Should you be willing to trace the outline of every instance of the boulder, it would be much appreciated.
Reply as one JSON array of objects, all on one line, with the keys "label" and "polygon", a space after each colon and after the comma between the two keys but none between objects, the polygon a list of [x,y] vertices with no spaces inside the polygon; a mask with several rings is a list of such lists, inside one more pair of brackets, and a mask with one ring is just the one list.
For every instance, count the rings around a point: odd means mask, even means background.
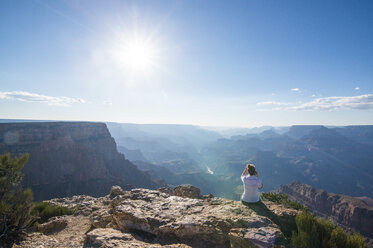
[{"label": "boulder", "polygon": [[112,186],[110,190],[110,198],[113,198],[119,195],[123,195],[124,194],[124,190],[119,186]]},{"label": "boulder", "polygon": [[184,185],[180,185],[174,188],[173,192],[175,196],[178,196],[188,198],[200,199],[202,197],[200,193],[200,189],[192,185],[186,184]]},{"label": "boulder", "polygon": [[173,195],[173,191],[168,187],[161,187],[163,188],[158,188],[158,191],[169,195]]},{"label": "boulder", "polygon": [[111,224],[113,219],[112,216],[112,212],[110,209],[106,209],[104,208],[96,211],[91,214],[90,219],[91,224],[96,228],[104,228]]},{"label": "boulder", "polygon": [[230,230],[229,236],[231,248],[258,248],[256,247],[265,248],[270,248],[274,246],[276,241],[282,239],[282,233],[277,229],[269,227],[262,227],[258,228],[253,228],[249,229],[241,228],[235,228]]},{"label": "boulder", "polygon": [[151,248],[165,247],[170,248],[188,248],[189,246],[182,244],[171,244],[167,245],[153,244],[146,243],[142,241],[135,239],[132,234],[126,233],[110,228],[98,228],[86,234],[86,237],[84,247],[110,248],[120,247],[124,248],[128,247]]},{"label": "boulder", "polygon": [[63,216],[57,216],[59,217],[54,217],[50,218],[48,222],[41,224],[38,225],[38,231],[42,233],[52,233],[60,231],[66,227],[68,223],[67,219]]}]

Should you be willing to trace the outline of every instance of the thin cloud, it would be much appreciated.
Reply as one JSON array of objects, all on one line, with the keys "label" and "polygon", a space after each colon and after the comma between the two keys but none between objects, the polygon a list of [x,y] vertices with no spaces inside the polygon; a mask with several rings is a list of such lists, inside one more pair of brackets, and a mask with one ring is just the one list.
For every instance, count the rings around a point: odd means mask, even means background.
[{"label": "thin cloud", "polygon": [[262,101],[264,102],[259,102],[255,104],[258,105],[275,105],[279,106],[284,105],[288,105],[289,103],[282,102],[270,101]]},{"label": "thin cloud", "polygon": [[111,105],[109,106],[113,105],[112,101],[108,100],[102,102],[104,103],[102,104],[107,105]]},{"label": "thin cloud", "polygon": [[75,98],[67,97],[63,96],[59,97],[48,96],[35,93],[26,92],[24,91],[12,91],[10,92],[0,92],[0,99],[9,99],[21,101],[26,102],[37,102],[46,104],[52,106],[71,106],[71,104],[78,103],[85,103],[84,99],[79,98]]},{"label": "thin cloud", "polygon": [[355,90],[360,90],[360,87],[355,87]]},{"label": "thin cloud", "polygon": [[338,96],[318,98],[312,101],[295,106],[287,108],[287,110],[302,110],[315,111],[332,110],[355,109],[365,110],[369,109],[373,109],[373,94],[364,94],[366,95],[352,96]]},{"label": "thin cloud", "polygon": [[291,91],[297,92],[301,89],[298,88],[291,88]]}]

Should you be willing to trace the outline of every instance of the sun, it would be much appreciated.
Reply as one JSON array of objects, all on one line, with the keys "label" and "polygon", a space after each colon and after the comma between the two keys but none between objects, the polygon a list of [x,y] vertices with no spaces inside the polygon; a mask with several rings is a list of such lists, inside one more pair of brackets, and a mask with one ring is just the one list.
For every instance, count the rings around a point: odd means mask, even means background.
[{"label": "sun", "polygon": [[114,57],[118,65],[130,73],[137,74],[143,74],[148,73],[154,69],[157,63],[157,50],[154,43],[149,40],[137,38],[130,38],[122,40],[117,47],[114,52]]},{"label": "sun", "polygon": [[128,65],[134,69],[145,69],[149,68],[152,64],[154,59],[154,52],[150,45],[142,42],[134,42],[136,43],[132,43],[128,44],[124,51],[123,55],[127,61]]}]

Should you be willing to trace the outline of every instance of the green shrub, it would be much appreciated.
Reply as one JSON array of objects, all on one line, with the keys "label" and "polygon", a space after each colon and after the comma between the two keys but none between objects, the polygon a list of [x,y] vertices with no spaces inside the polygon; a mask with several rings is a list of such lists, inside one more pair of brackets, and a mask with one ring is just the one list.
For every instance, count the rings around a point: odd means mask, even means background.
[{"label": "green shrub", "polygon": [[21,171],[29,158],[28,153],[19,158],[17,157],[11,158],[9,154],[0,155],[0,238],[5,238],[10,235],[14,235],[20,233],[23,229],[32,225],[35,219],[30,214],[32,207],[32,203],[33,195],[30,189],[23,190],[19,185],[22,179],[23,175]]},{"label": "green shrub", "polygon": [[337,227],[331,232],[331,236],[329,242],[329,247],[332,248],[337,248],[345,246],[347,242],[347,236],[343,229],[339,227]]},{"label": "green shrub", "polygon": [[330,221],[318,218],[306,211],[305,211],[296,215],[296,221],[297,231],[293,231],[291,242],[291,247],[302,248],[366,248],[367,246],[363,238],[360,234],[355,233],[351,235],[346,234],[341,228],[337,227]]},{"label": "green shrub", "polygon": [[352,248],[366,248],[367,246],[366,242],[365,242],[363,237],[359,234],[355,233],[352,235],[348,235],[347,238],[347,246],[345,247]]},{"label": "green shrub", "polygon": [[42,223],[46,222],[49,218],[57,216],[68,215],[72,214],[72,211],[65,207],[53,205],[47,202],[37,202],[39,203],[34,203],[34,207],[31,212],[31,215],[38,217],[38,223]]},{"label": "green shrub", "polygon": [[282,204],[288,207],[298,210],[308,210],[308,208],[294,201],[289,200],[287,195],[278,193],[266,192],[267,193],[262,193],[260,197],[261,197],[262,200],[271,201],[280,204]]}]

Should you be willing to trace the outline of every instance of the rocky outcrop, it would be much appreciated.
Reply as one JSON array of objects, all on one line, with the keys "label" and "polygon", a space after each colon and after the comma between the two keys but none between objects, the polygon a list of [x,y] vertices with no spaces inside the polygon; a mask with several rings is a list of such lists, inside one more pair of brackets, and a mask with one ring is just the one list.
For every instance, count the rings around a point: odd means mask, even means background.
[{"label": "rocky outcrop", "polygon": [[38,231],[45,234],[59,231],[63,229],[67,226],[68,222],[67,222],[66,218],[60,217],[52,217],[48,222],[41,224],[38,225]]},{"label": "rocky outcrop", "polygon": [[363,201],[368,205],[372,207],[373,207],[373,199],[365,196],[361,196],[363,197],[356,197],[356,198],[361,200]]},{"label": "rocky outcrop", "polygon": [[[31,233],[20,243],[13,247],[34,247],[42,241],[44,247],[83,247],[167,247],[171,248],[202,247],[269,247],[286,242],[283,234],[277,225],[271,220],[239,202],[210,196],[199,199],[181,197],[155,190],[137,188],[125,191],[116,187],[111,190],[116,196],[112,194],[98,198],[87,196],[76,196],[68,198],[51,199],[49,203],[64,206],[72,210],[79,210],[72,216],[67,216],[68,224],[60,233],[56,232],[43,234]],[[265,202],[265,207],[278,216],[289,216],[294,219],[297,211],[273,203]],[[79,232],[73,233],[68,231],[86,222],[81,219],[89,220],[90,226],[82,225]],[[71,240],[78,242],[72,245]],[[69,239],[65,238],[70,235]]]},{"label": "rocky outcrop", "polygon": [[201,196],[200,189],[192,185],[185,184],[187,185],[180,185],[174,188],[173,193],[176,196],[198,199],[202,197]]},{"label": "rocky outcrop", "polygon": [[330,217],[339,224],[347,228],[351,228],[370,238],[373,238],[373,208],[361,200],[350,196],[330,193],[324,190],[316,189],[311,186],[306,184],[302,184],[298,182],[279,187],[278,192],[288,195],[289,199],[296,201],[308,207],[310,211],[320,216],[328,218]]},{"label": "rocky outcrop", "polygon": [[62,197],[85,194],[96,196],[102,196],[108,193],[112,185],[119,185],[123,188],[128,189],[135,187],[156,188],[165,186],[165,182],[152,180],[149,175],[141,171],[121,154],[117,150],[115,141],[111,136],[105,124],[101,123],[79,122],[50,122],[34,123],[6,123],[0,124],[0,154],[9,153],[15,157],[27,153],[31,155],[23,170],[24,175],[23,186],[32,188],[36,200],[49,199],[56,197]]},{"label": "rocky outcrop", "polygon": [[110,198],[113,198],[119,195],[123,195],[124,193],[123,189],[119,186],[115,185],[117,186],[112,186],[110,190]]},{"label": "rocky outcrop", "polygon": [[125,247],[154,248],[162,247],[173,248],[190,248],[190,246],[182,244],[170,244],[164,246],[160,244],[149,243],[136,239],[133,235],[129,233],[125,233],[111,228],[98,228],[86,234],[85,247],[110,248],[120,247],[127,248]]},{"label": "rocky outcrop", "polygon": [[262,227],[260,228],[252,228],[251,230],[245,229],[243,230],[239,228],[233,228],[229,233],[230,247],[235,248],[241,248],[262,247],[272,247],[267,245],[270,243],[275,243],[274,239],[280,235],[280,231],[272,228]]}]

